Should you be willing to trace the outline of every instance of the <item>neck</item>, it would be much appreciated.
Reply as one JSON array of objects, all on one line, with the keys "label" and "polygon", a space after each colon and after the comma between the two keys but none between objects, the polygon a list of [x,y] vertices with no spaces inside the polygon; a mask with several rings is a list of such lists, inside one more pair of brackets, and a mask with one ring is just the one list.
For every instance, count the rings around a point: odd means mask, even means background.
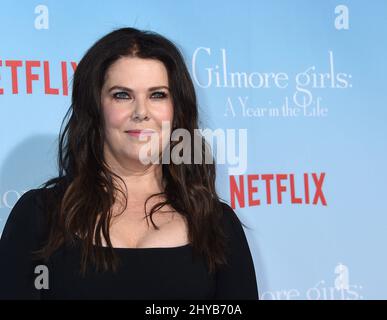
[{"label": "neck", "polygon": [[156,164],[144,165],[138,160],[127,160],[120,162],[113,157],[109,157],[106,162],[108,165],[110,170],[122,179],[114,179],[117,184],[123,191],[127,190],[128,202],[134,203],[140,203],[144,201],[152,194],[164,191],[164,187],[162,181],[162,164]]}]

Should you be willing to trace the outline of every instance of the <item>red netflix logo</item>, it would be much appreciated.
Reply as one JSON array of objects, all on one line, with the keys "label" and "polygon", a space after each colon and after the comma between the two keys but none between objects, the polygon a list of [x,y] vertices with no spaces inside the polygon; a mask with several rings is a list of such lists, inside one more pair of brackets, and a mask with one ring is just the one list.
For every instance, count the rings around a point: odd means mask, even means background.
[{"label": "red netflix logo", "polygon": [[[62,94],[66,96],[68,95],[68,63],[65,61],[61,61],[59,65],[52,67],[49,61],[25,60],[27,61],[17,60],[6,60],[4,61],[0,60],[0,70],[2,71],[0,74],[0,81],[2,78],[3,70],[9,72],[12,85],[12,94],[19,94],[20,85],[19,81],[21,77],[26,85],[26,94],[33,94],[33,81],[41,81],[40,76],[42,76],[44,92],[45,94],[56,95],[60,95],[60,88]],[[50,78],[52,69],[61,74],[61,83],[55,87],[52,86]],[[73,73],[78,65],[76,62],[69,62]],[[4,94],[5,91],[0,82],[0,95]]]},{"label": "red netflix logo", "polygon": [[[302,179],[302,187],[297,189],[295,185],[295,174],[255,174],[235,176],[230,176],[230,190],[231,206],[235,209],[237,200],[240,208],[245,207],[247,202],[247,206],[257,206],[261,205],[261,201],[268,205],[273,204],[273,200],[277,204],[283,204],[284,193],[287,194],[291,204],[311,204],[316,205],[320,204],[327,206],[326,198],[323,192],[323,186],[325,173],[304,173]],[[255,185],[261,181],[264,191],[262,194],[260,188]],[[275,197],[271,194],[275,192]]]}]

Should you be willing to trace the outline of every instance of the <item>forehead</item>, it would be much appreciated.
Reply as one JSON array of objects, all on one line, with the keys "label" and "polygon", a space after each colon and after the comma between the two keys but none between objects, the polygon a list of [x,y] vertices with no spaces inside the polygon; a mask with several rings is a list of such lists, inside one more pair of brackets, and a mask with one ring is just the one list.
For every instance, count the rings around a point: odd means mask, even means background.
[{"label": "forehead", "polygon": [[161,61],[154,59],[144,59],[136,57],[121,57],[110,66],[106,72],[105,83],[111,85],[125,85],[137,89],[135,88],[149,87],[163,85],[168,85],[168,76],[167,69]]}]

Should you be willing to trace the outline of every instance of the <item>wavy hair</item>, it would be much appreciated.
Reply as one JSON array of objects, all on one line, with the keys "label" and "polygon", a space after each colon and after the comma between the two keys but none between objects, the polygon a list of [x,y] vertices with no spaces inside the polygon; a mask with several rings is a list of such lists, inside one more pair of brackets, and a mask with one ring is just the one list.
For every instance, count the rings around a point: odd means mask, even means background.
[{"label": "wavy hair", "polygon": [[[48,259],[62,244],[74,244],[77,240],[77,235],[81,235],[81,273],[85,273],[89,262],[94,263],[98,269],[108,269],[117,270],[119,261],[113,249],[109,234],[109,228],[112,217],[112,207],[118,193],[123,194],[127,207],[127,197],[125,191],[116,186],[115,179],[123,180],[109,169],[104,159],[103,151],[104,141],[104,123],[101,108],[101,91],[108,68],[119,58],[128,56],[162,61],[167,70],[174,110],[172,128],[183,128],[189,131],[192,138],[198,126],[198,111],[196,95],[192,81],[181,53],[173,42],[153,31],[144,31],[128,27],[114,30],[100,39],[86,52],[74,72],[71,104],[63,120],[58,141],[58,163],[59,175],[42,184],[44,188],[52,191],[46,192],[47,240],[37,254],[42,258]],[[226,263],[226,236],[223,230],[221,221],[224,208],[216,191],[215,184],[216,173],[215,162],[209,163],[194,164],[193,155],[190,164],[185,163],[177,164],[162,164],[162,179],[166,189],[147,198],[144,208],[146,218],[146,203],[152,197],[162,195],[165,200],[157,203],[151,209],[149,215],[154,227],[158,229],[152,218],[153,214],[165,205],[169,205],[178,212],[185,216],[188,226],[188,237],[195,253],[205,257],[210,273],[214,272],[217,266]],[[108,250],[102,250],[102,236],[104,237]],[[170,141],[171,149],[179,142]],[[207,147],[202,146],[203,159]]]}]

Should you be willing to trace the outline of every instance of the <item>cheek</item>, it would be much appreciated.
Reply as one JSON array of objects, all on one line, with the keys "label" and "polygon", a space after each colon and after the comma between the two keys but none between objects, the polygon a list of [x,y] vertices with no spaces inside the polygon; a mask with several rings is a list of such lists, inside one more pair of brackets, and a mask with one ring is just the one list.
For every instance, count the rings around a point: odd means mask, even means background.
[{"label": "cheek", "polygon": [[123,109],[114,108],[114,107],[109,106],[105,108],[104,109],[104,117],[106,129],[107,131],[113,129],[121,129],[125,121],[125,119],[127,115],[127,111]]},{"label": "cheek", "polygon": [[[159,142],[159,151],[164,150],[164,149],[167,145],[169,142],[172,131],[172,123],[174,115],[174,111],[173,106],[169,106],[169,107],[162,110],[161,111],[157,116],[157,121],[161,134]],[[164,123],[164,128],[163,125],[163,121]]]},{"label": "cheek", "polygon": [[153,114],[153,117],[156,122],[160,128],[161,128],[163,120],[164,121],[169,121],[172,125],[173,115],[174,115],[173,108],[171,105],[169,105],[162,108],[158,110],[158,111]]}]

